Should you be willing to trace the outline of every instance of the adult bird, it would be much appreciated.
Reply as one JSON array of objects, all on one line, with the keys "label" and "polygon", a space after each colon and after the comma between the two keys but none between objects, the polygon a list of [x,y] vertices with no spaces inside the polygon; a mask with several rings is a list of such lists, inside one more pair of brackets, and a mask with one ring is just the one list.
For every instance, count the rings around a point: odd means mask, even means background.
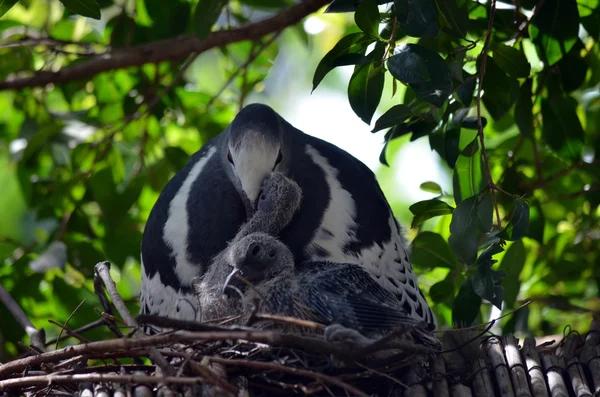
[{"label": "adult bird", "polygon": [[245,220],[255,212],[263,181],[274,171],[284,174],[300,186],[303,197],[300,207],[291,221],[279,235],[280,240],[291,250],[297,264],[323,261],[358,264],[382,287],[393,294],[399,306],[412,318],[435,324],[435,319],[421,291],[409,260],[407,244],[373,173],[361,162],[340,148],[296,129],[267,105],[253,104],[243,108],[223,132],[203,145],[190,159],[189,163],[172,178],[161,193],[151,212],[144,231],[141,250],[142,270],[141,313],[162,315],[185,319],[198,319],[191,282],[194,277],[203,275],[214,257],[225,248]]}]

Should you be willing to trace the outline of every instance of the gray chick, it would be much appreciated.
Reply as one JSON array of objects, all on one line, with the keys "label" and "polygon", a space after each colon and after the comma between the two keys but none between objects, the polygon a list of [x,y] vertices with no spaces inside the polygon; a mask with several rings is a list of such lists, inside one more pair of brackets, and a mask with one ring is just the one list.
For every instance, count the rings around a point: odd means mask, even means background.
[{"label": "gray chick", "polygon": [[[269,258],[262,256],[266,254],[259,242],[254,243],[255,238],[250,240],[247,236],[257,236],[278,235],[289,223],[300,205],[302,193],[298,185],[292,180],[280,173],[275,172],[268,177],[263,185],[256,211],[247,223],[242,225],[236,236],[220,254],[215,257],[206,273],[203,277],[195,279],[192,284],[200,306],[200,321],[207,321],[227,316],[242,314],[239,309],[245,286],[237,280],[232,280],[229,288],[225,297],[223,293],[223,288],[234,263],[243,255],[247,256],[246,260],[250,263],[256,263],[259,268],[261,263],[269,264]],[[269,269],[260,270],[261,275],[268,274]],[[238,294],[231,294],[231,290],[238,291]]]},{"label": "gray chick", "polygon": [[243,299],[246,303],[262,299],[262,310],[273,314],[289,316],[321,323],[326,325],[337,324],[360,332],[366,335],[376,335],[404,324],[417,324],[421,323],[408,315],[398,303],[393,294],[382,287],[359,265],[347,263],[336,263],[324,261],[306,262],[295,266],[292,253],[284,244],[273,237],[263,233],[254,233],[243,238],[230,248],[229,259],[234,269],[225,282],[225,287],[237,276],[251,283],[255,288],[246,288]]}]

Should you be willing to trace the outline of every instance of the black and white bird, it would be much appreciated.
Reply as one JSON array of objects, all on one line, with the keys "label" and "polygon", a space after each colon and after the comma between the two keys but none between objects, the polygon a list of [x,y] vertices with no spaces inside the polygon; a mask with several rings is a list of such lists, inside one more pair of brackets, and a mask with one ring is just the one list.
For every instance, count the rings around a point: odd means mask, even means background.
[{"label": "black and white bird", "polygon": [[383,288],[391,293],[408,316],[435,325],[436,321],[419,287],[409,259],[408,245],[373,173],[361,162],[336,146],[306,134],[292,126],[267,105],[253,104],[242,109],[224,132],[208,142],[190,158],[189,163],[169,181],[152,210],[146,225],[141,246],[142,271],[141,311],[145,314],[154,314],[190,320],[199,319],[191,284],[193,278],[204,274],[213,258],[224,249],[243,223],[255,212],[263,181],[274,171],[282,173],[300,185],[303,197],[300,208],[278,237],[291,251],[297,264],[323,261],[359,265]]}]

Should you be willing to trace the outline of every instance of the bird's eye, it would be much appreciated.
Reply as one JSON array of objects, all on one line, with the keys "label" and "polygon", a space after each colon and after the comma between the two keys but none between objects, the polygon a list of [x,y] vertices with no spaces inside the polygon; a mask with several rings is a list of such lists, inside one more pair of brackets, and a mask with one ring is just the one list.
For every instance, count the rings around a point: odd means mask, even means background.
[{"label": "bird's eye", "polygon": [[282,160],[282,154],[281,149],[278,154],[278,156],[276,160],[275,165],[278,165]]},{"label": "bird's eye", "polygon": [[229,150],[227,157],[229,162],[233,165],[234,165],[234,162],[230,151]]}]

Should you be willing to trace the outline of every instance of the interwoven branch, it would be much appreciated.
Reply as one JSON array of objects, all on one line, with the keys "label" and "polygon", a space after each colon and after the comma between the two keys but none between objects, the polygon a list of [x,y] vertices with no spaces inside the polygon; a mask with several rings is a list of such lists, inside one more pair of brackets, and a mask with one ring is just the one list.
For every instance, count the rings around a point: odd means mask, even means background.
[{"label": "interwoven branch", "polygon": [[54,72],[38,72],[31,76],[14,78],[0,82],[0,90],[15,89],[44,86],[48,84],[62,84],[73,81],[89,79],[102,72],[153,63],[182,60],[192,54],[199,54],[211,49],[246,40],[257,40],[264,36],[284,29],[297,23],[307,16],[328,4],[329,0],[305,0],[267,19],[234,29],[214,32],[203,40],[191,35],[176,37],[134,47],[115,50],[89,59]]}]

